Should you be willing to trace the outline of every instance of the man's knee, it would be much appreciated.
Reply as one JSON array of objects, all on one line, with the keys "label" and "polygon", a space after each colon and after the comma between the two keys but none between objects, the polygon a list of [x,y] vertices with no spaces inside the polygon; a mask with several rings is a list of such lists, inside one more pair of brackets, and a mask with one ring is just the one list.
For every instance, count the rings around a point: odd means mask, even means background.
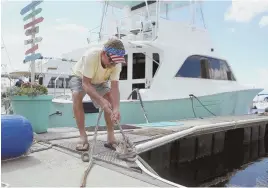
[{"label": "man's knee", "polygon": [[82,92],[73,92],[72,94],[72,98],[74,105],[81,104],[85,94]]}]

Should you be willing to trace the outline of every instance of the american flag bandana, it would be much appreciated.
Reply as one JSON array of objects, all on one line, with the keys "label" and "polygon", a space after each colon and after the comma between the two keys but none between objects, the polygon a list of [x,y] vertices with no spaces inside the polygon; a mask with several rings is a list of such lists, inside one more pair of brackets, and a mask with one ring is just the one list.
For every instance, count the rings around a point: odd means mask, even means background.
[{"label": "american flag bandana", "polygon": [[125,54],[125,50],[118,49],[114,48],[105,47],[104,50],[105,51],[107,52],[109,56],[112,60],[113,62],[117,64],[118,63],[126,63],[124,56]]}]

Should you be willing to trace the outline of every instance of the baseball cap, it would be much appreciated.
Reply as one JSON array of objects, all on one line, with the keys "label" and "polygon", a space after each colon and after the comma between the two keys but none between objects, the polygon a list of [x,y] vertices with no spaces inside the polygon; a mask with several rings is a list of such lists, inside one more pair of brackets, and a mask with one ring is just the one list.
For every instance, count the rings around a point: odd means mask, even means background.
[{"label": "baseball cap", "polygon": [[120,40],[116,39],[109,39],[104,45],[104,50],[112,60],[115,63],[126,63],[124,55],[125,55],[125,49],[123,44]]}]

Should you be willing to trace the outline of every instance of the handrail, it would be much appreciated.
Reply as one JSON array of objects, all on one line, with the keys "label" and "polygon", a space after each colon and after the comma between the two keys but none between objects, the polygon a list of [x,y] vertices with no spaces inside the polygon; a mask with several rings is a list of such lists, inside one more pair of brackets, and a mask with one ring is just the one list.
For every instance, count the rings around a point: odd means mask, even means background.
[{"label": "handrail", "polygon": [[[56,85],[57,87],[56,83],[57,81],[61,76],[65,76],[68,74],[60,73],[56,78],[54,81],[54,98],[56,94]],[[64,79],[64,84],[63,82],[64,88],[64,94],[65,96],[66,86],[66,79],[67,78],[63,77]]]},{"label": "handrail", "polygon": [[[128,18],[139,16],[140,19],[138,20],[141,22],[140,33],[142,36],[144,41],[144,32],[142,26],[143,28],[143,18],[149,17],[147,19],[147,21],[150,21],[150,26],[152,29],[152,38],[149,40],[154,41],[159,37],[157,35],[158,31],[158,24],[159,20],[158,18],[159,14],[158,11],[160,11],[160,7],[159,3],[161,2],[157,2],[156,10],[157,16],[156,25],[157,27],[154,27],[152,22],[150,19],[151,15],[149,10],[147,10],[148,8],[148,3],[146,11],[147,15],[146,17],[143,13],[137,13],[125,16],[123,16],[117,19],[118,23],[114,26],[118,29],[117,33],[120,38],[121,30],[119,29],[123,26],[122,25],[121,23]],[[103,26],[99,26],[89,31],[89,35],[87,39],[88,43],[90,43],[92,38],[94,37],[93,34],[95,34],[99,35],[99,38],[95,40],[97,41],[102,41],[104,36],[112,37],[111,36],[111,34],[108,34],[103,31],[102,27]],[[99,31],[95,31],[99,28],[100,27],[100,29]],[[103,15],[102,15],[103,17],[105,16]],[[104,8],[105,10],[105,5]]]}]

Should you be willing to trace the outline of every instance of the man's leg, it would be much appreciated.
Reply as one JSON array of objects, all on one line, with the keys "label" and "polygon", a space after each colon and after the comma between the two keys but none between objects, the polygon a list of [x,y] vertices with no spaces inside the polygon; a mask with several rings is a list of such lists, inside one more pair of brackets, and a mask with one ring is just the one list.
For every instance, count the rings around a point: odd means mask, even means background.
[{"label": "man's leg", "polygon": [[83,90],[81,83],[81,79],[75,77],[70,80],[70,87],[72,91],[73,107],[73,111],[76,121],[76,123],[80,133],[80,140],[76,148],[77,150],[84,151],[89,149],[89,146],[87,136],[85,129],[85,117],[84,112],[83,105],[82,101],[85,95],[85,93]]},{"label": "man's leg", "polygon": [[[115,149],[116,139],[114,133],[114,125],[112,121],[110,116],[106,113],[104,111],[104,116],[106,124],[107,130],[107,143],[103,146],[113,149]],[[111,103],[111,99],[110,88],[108,84],[109,83],[104,83],[100,84],[94,85],[95,88],[98,93]],[[92,101],[96,108],[98,108],[100,107],[93,99]]]},{"label": "man's leg", "polygon": [[73,110],[76,121],[80,134],[81,137],[85,137],[86,136],[85,127],[85,121],[83,105],[82,101],[85,94],[82,92],[73,92],[72,96],[73,98]]},{"label": "man's leg", "polygon": [[88,150],[89,148],[89,146],[87,136],[85,129],[85,117],[84,112],[83,105],[82,101],[84,96],[85,96],[85,93],[81,92],[73,92],[72,97],[73,95],[73,110],[76,121],[77,126],[79,130],[80,136],[80,141],[77,145],[76,149],[81,151]]}]

